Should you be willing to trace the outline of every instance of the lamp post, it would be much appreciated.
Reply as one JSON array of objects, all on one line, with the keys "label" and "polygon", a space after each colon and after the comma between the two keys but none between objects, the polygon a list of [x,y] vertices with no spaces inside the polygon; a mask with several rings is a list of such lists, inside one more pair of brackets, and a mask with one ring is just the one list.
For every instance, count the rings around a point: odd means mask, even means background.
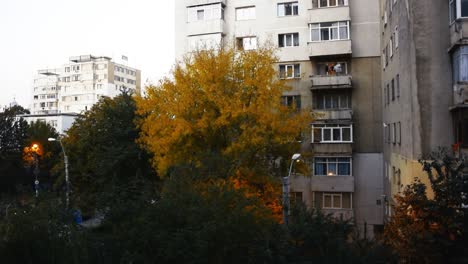
[{"label": "lamp post", "polygon": [[35,197],[38,198],[39,192],[39,182],[38,178],[40,170],[39,172],[38,155],[38,153],[40,149],[38,144],[33,144],[31,147],[32,153],[33,151],[34,163],[34,168],[33,173],[35,177],[34,185],[35,187]]},{"label": "lamp post", "polygon": [[66,191],[66,207],[68,210],[69,204],[69,196],[70,186],[69,182],[68,163],[68,157],[66,154],[65,149],[62,142],[60,138],[56,139],[57,138],[48,138],[48,141],[52,142],[55,141],[59,141],[64,157],[65,173]]},{"label": "lamp post", "polygon": [[283,220],[286,225],[288,225],[289,219],[289,210],[290,205],[289,196],[290,178],[292,171],[292,169],[294,162],[298,160],[301,156],[301,154],[297,153],[291,157],[291,162],[289,170],[288,176],[284,177],[282,183],[283,183],[282,187],[283,191]]}]

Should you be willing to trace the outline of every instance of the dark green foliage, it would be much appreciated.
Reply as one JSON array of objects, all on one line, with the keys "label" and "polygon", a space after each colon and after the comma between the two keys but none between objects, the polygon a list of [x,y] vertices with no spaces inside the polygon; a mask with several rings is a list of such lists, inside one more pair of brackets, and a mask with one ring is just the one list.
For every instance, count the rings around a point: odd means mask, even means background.
[{"label": "dark green foliage", "polygon": [[20,106],[12,106],[14,107],[7,108],[2,112],[0,112],[0,193],[8,192],[9,193],[15,192],[15,185],[25,182],[26,176],[23,166],[22,157],[22,152],[26,142],[28,123],[23,119],[15,116],[27,113],[29,112]]},{"label": "dark green foliage", "polygon": [[136,117],[135,112],[136,108],[134,98],[126,90],[120,95],[114,98],[103,98],[89,111],[85,115],[78,118],[68,132],[64,142],[69,158],[70,179],[72,186],[74,203],[87,213],[92,214],[97,207],[106,208],[108,199],[102,199],[102,194],[110,193],[115,186],[119,186],[128,182],[133,178],[141,177],[154,179],[155,175],[151,169],[148,161],[149,157],[148,153],[139,147],[136,142],[139,132],[134,123]]}]

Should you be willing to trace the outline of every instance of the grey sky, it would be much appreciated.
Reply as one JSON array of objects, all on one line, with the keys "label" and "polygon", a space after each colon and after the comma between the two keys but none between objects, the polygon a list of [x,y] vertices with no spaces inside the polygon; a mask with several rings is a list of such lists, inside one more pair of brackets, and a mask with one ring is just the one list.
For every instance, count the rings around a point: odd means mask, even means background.
[{"label": "grey sky", "polygon": [[25,107],[29,107],[34,74],[38,69],[59,66],[67,62],[70,56],[89,54],[110,56],[116,59],[120,58],[122,54],[129,58],[128,65],[142,70],[142,84],[144,85],[147,79],[154,82],[168,74],[174,62],[174,0],[168,0],[61,0],[0,0],[0,106],[6,105],[16,97],[16,101]]}]

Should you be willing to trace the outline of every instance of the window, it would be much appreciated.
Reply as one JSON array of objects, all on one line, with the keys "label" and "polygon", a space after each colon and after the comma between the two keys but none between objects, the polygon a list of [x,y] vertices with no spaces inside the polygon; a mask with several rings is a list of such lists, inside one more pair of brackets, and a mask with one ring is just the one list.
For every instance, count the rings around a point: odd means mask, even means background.
[{"label": "window", "polygon": [[323,196],[323,208],[328,209],[342,209],[342,194],[340,193],[324,193]]},{"label": "window", "polygon": [[316,64],[317,68],[317,75],[346,75],[348,74],[348,70],[347,63],[345,62],[320,62]]},{"label": "window", "polygon": [[288,96],[282,96],[282,104],[285,106],[291,107],[295,107],[298,111],[301,107],[301,96],[299,95],[292,95]]},{"label": "window", "polygon": [[459,118],[455,121],[456,127],[456,143],[461,143],[460,145],[464,147],[467,147],[468,145],[468,118]]},{"label": "window", "polygon": [[468,45],[464,45],[466,46],[460,46],[452,55],[453,78],[454,83],[461,82],[468,82]]},{"label": "window", "polygon": [[313,95],[313,109],[321,110],[350,109],[351,107],[351,93],[348,91],[335,91],[331,92],[325,91],[327,92],[316,91]]},{"label": "window", "polygon": [[449,0],[449,22],[451,23],[455,21],[456,17],[456,5],[455,1],[457,0]]},{"label": "window", "polygon": [[391,100],[394,101],[395,99],[395,83],[393,78],[391,81]]},{"label": "window", "polygon": [[290,203],[291,207],[294,207],[295,205],[303,202],[303,193],[301,192],[290,192]]},{"label": "window", "polygon": [[461,17],[468,17],[468,0],[460,0],[461,6]]},{"label": "window", "polygon": [[279,34],[278,37],[278,41],[279,47],[286,47],[299,46],[299,33],[290,33],[286,34]]},{"label": "window", "polygon": [[[218,19],[223,19],[224,17],[224,11],[221,5],[222,4],[208,4],[210,5],[205,5],[192,7],[188,7],[188,11],[187,15],[188,15],[187,21],[190,22],[202,21]],[[122,68],[122,72],[124,72],[123,70]]]},{"label": "window", "polygon": [[389,50],[389,55],[391,59],[393,56],[394,41],[393,34],[390,38],[389,47],[390,45]]},{"label": "window", "polygon": [[348,0],[312,0],[313,9],[314,8],[319,8],[330,7],[343,6],[347,6],[348,4]]},{"label": "window", "polygon": [[256,13],[255,6],[249,6],[251,7],[246,7],[236,8],[236,20],[238,21],[247,20],[251,20],[256,19]]},{"label": "window", "polygon": [[72,77],[72,81],[79,81],[80,79],[80,75],[73,75]]},{"label": "window", "polygon": [[317,23],[313,24],[309,24],[310,32],[310,41],[322,41],[341,40],[345,40],[349,39],[349,21],[341,21],[339,22]]},{"label": "window", "polygon": [[298,15],[298,2],[291,2],[287,3],[279,3],[277,7],[278,15],[279,16],[294,16]]},{"label": "window", "polygon": [[400,77],[398,73],[396,76],[396,97],[399,98],[400,96]]},{"label": "window", "polygon": [[240,50],[253,50],[257,48],[257,38],[255,37],[243,37],[241,38],[237,38],[237,48]]},{"label": "window", "polygon": [[70,67],[65,67],[65,72],[70,72]]},{"label": "window", "polygon": [[351,166],[351,157],[321,157],[314,159],[314,176],[351,176],[352,169]]},{"label": "window", "polygon": [[[187,37],[188,46],[190,51],[202,50],[209,49],[216,49],[221,46],[222,40],[222,36],[219,32],[215,34],[207,34],[192,36]],[[136,75],[137,74],[133,71],[134,75]]]},{"label": "window", "polygon": [[386,97],[387,101],[386,103],[387,105],[390,104],[390,84],[387,84],[387,90],[386,90],[387,92]]},{"label": "window", "polygon": [[401,122],[399,122],[397,123],[396,134],[396,143],[400,145],[401,145]]},{"label": "window", "polygon": [[394,45],[395,49],[397,49],[399,44],[399,37],[398,26],[395,27],[395,28],[393,40],[394,40]]},{"label": "window", "polygon": [[281,64],[283,65],[279,65],[280,79],[285,79],[300,78],[300,64]]},{"label": "window", "polygon": [[352,126],[351,124],[347,125],[341,124],[313,124],[312,127],[312,142],[315,143],[352,143],[352,139],[353,135]]}]

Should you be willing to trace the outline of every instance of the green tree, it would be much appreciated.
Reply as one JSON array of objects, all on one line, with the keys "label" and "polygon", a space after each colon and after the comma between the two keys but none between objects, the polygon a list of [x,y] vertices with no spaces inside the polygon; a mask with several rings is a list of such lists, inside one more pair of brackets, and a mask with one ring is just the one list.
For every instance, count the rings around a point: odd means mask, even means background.
[{"label": "green tree", "polygon": [[[63,141],[69,157],[70,180],[72,185],[73,193],[72,197],[78,206],[88,213],[93,213],[97,206],[105,208],[112,204],[112,200],[108,196],[117,186],[127,184],[131,179],[140,177],[155,180],[155,175],[149,164],[149,156],[145,150],[139,147],[136,143],[139,131],[134,123],[136,116],[135,112],[136,106],[132,94],[127,90],[123,90],[121,95],[114,98],[103,98],[82,116],[78,117],[74,124],[68,131]],[[63,183],[63,176],[59,182]]]},{"label": "green tree", "polygon": [[462,172],[466,169],[466,161],[449,155],[444,151],[432,154],[427,160],[420,160],[424,170],[428,175],[434,195],[433,199],[428,198],[426,191],[427,186],[418,181],[406,187],[401,196],[395,196],[397,203],[394,207],[393,214],[390,221],[385,228],[385,240],[402,258],[413,263],[466,263],[468,259],[466,252],[466,245],[468,245],[468,211],[464,205],[468,205],[468,176]]},{"label": "green tree", "polygon": [[22,156],[23,150],[27,136],[28,123],[22,118],[18,118],[17,115],[25,114],[29,112],[20,106],[14,106],[4,109],[0,114],[0,192],[15,192],[15,184],[22,183],[25,179],[25,174],[23,166]]}]

